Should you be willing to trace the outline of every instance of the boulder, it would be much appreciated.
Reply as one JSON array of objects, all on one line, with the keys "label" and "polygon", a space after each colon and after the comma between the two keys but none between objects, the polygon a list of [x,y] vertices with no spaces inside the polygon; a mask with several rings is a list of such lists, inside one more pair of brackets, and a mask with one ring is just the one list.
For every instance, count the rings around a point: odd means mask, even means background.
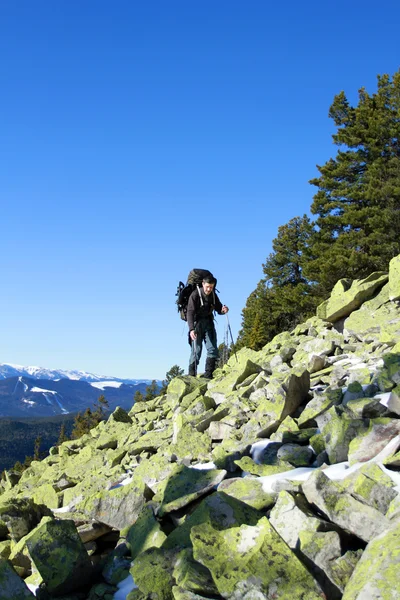
[{"label": "boulder", "polygon": [[284,490],[279,493],[277,501],[270,514],[270,522],[291,549],[295,550],[299,544],[299,535],[301,531],[307,531],[318,532],[331,530],[334,526],[330,523],[318,517],[312,512],[303,495],[299,494],[293,495]]},{"label": "boulder", "polygon": [[169,477],[161,483],[153,500],[160,503],[160,507],[157,513],[160,517],[167,513],[181,508],[192,502],[198,498],[207,494],[224,479],[227,473],[225,470],[215,470],[217,469],[202,470],[186,467],[183,465],[177,465]]},{"label": "boulder", "polygon": [[342,279],[337,282],[332,291],[330,298],[317,308],[317,316],[322,319],[329,321],[333,323],[349,315],[366,301],[372,297],[378,289],[382,287],[388,280],[388,274],[381,272],[376,272],[364,279],[352,281],[348,279]]},{"label": "boulder", "polygon": [[109,526],[120,530],[134,523],[149,496],[148,489],[144,484],[139,485],[134,481],[127,485],[108,490],[101,491],[83,500],[76,505],[77,510],[85,515],[90,519],[94,519]]},{"label": "boulder", "polygon": [[159,547],[163,544],[167,537],[161,529],[160,524],[156,519],[151,505],[148,505],[143,508],[136,521],[129,529],[126,538],[127,546],[130,551],[131,557],[133,560],[142,552],[150,548]]},{"label": "boulder", "polygon": [[384,531],[369,542],[350,579],[344,591],[343,600],[391,600],[399,597],[400,539],[400,521],[397,521],[392,527]]},{"label": "boulder", "polygon": [[255,525],[261,517],[262,513],[248,504],[222,491],[218,491],[205,498],[185,520],[182,524],[169,534],[167,540],[163,543],[163,548],[173,548],[178,547],[183,548],[192,546],[190,534],[193,527],[202,524],[208,524],[217,530],[221,530],[238,527],[239,524],[244,524]]},{"label": "boulder", "polygon": [[327,518],[340,527],[365,541],[369,541],[387,529],[389,525],[389,521],[377,510],[357,500],[347,493],[343,492],[339,484],[331,480],[320,470],[316,470],[307,481],[302,484],[302,489],[308,501],[319,509]]},{"label": "boulder", "polygon": [[31,531],[39,523],[43,516],[53,514],[45,507],[37,504],[30,498],[17,499],[0,504],[0,517],[6,526],[13,541],[17,542]]},{"label": "boulder", "polygon": [[8,561],[4,558],[0,558],[0,600],[34,600],[35,598],[34,594],[32,593],[24,582],[15,571]]},{"label": "boulder", "polygon": [[391,301],[400,300],[400,255],[392,258],[389,264],[389,298]]},{"label": "boulder", "polygon": [[191,536],[194,558],[210,570],[219,593],[227,600],[236,600],[247,598],[307,598],[311,600],[323,597],[319,586],[303,565],[290,550],[270,524],[267,518],[263,517],[255,526],[244,525],[220,531],[207,524],[192,527]]},{"label": "boulder", "polygon": [[92,565],[75,526],[74,522],[70,520],[48,520],[37,527],[34,533],[27,541],[27,547],[35,565],[43,579],[50,594],[57,595],[67,594],[88,583],[92,574]]},{"label": "boulder", "polygon": [[222,492],[258,510],[265,510],[274,505],[276,497],[275,493],[264,492],[262,483],[256,478],[247,478],[235,478],[227,479],[221,482],[218,487],[218,492]]},{"label": "boulder", "polygon": [[359,429],[357,437],[351,440],[349,446],[348,457],[350,464],[367,461],[376,456],[388,443],[392,439],[400,434],[400,420],[385,418],[380,418],[376,419],[371,419],[369,423],[368,429],[363,431]]}]

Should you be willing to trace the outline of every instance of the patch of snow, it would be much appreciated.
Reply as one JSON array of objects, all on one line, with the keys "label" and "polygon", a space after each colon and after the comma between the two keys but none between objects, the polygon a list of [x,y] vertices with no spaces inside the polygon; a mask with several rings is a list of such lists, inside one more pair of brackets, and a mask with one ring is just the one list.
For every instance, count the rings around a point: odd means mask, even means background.
[{"label": "patch of snow", "polygon": [[215,469],[217,468],[215,464],[213,462],[210,462],[206,463],[198,463],[190,466],[190,468],[200,470],[208,470]]},{"label": "patch of snow", "polygon": [[[368,463],[377,463],[382,470],[389,475],[396,484],[400,486],[400,473],[388,470],[381,462],[396,451],[400,445],[400,434],[390,441],[380,453],[368,461],[355,463],[351,467],[348,461],[327,466],[323,471],[326,476],[333,481],[342,480]],[[259,479],[262,483],[263,491],[267,493],[275,492],[274,487],[275,482],[280,480],[299,481],[306,481],[312,472],[316,470],[314,467],[301,467],[267,476],[260,477]],[[395,489],[400,491],[400,487],[397,487]]]},{"label": "patch of snow", "polygon": [[40,393],[57,394],[57,392],[52,390],[49,390],[41,388],[34,386],[36,387],[32,387],[30,391],[33,392]]},{"label": "patch of snow", "polygon": [[267,438],[255,443],[251,446],[250,452],[253,460],[256,464],[261,464],[260,460],[262,454],[265,449],[270,443],[274,443],[273,441]]},{"label": "patch of snow", "polygon": [[360,359],[356,362],[355,359],[352,359],[352,366],[351,366],[347,369],[350,371],[357,370],[360,368],[366,368],[367,366],[367,364]]},{"label": "patch of snow", "polygon": [[27,403],[25,404],[35,405],[36,403],[36,402],[23,398],[22,397],[22,402]]},{"label": "patch of snow", "polygon": [[388,407],[389,400],[391,395],[391,392],[387,392],[385,393],[378,394],[373,398],[378,398],[380,403],[381,404],[386,407]]},{"label": "patch of snow", "polygon": [[29,584],[27,584],[28,589],[36,596],[36,591],[39,589],[39,585]]},{"label": "patch of snow", "polygon": [[126,600],[127,596],[132,590],[137,589],[137,587],[133,579],[131,574],[129,574],[128,577],[117,584],[118,591],[113,595],[113,600]]},{"label": "patch of snow", "polygon": [[61,508],[51,510],[55,513],[66,513],[71,511],[72,509],[72,507],[70,506],[66,506]]},{"label": "patch of snow", "polygon": [[134,477],[130,476],[120,482],[113,485],[109,488],[109,491],[116,489],[129,484],[132,482],[133,478]]},{"label": "patch of snow", "polygon": [[92,382],[89,384],[93,387],[103,390],[107,387],[120,388],[123,383],[124,382],[116,381],[101,381],[97,382]]}]

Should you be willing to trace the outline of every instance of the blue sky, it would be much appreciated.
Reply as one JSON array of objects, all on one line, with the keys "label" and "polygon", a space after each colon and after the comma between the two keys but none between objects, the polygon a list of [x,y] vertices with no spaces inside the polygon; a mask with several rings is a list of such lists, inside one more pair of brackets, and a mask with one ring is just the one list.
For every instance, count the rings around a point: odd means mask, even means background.
[{"label": "blue sky", "polygon": [[[79,369],[121,377],[162,378],[174,363],[187,368],[188,350],[185,325],[178,317],[174,303],[176,286],[193,267],[207,268],[217,276],[221,300],[230,307],[230,323],[236,338],[245,301],[262,276],[262,267],[278,228],[292,217],[308,212],[314,191],[307,181],[317,174],[316,167],[335,154],[328,111],[334,96],[343,89],[354,104],[361,85],[372,93],[376,88],[376,74],[393,73],[400,67],[398,32],[400,4],[390,0],[383,5],[370,1],[302,2],[151,0],[147,2],[88,0],[1,0],[0,5],[0,161],[1,225],[0,362],[68,369]],[[219,316],[217,331],[222,342],[226,318]]]}]

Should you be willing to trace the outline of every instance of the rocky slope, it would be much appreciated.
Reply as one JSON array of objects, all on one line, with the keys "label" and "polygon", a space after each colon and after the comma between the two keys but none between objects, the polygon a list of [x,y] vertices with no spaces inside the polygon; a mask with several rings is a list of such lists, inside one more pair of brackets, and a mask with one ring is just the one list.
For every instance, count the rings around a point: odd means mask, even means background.
[{"label": "rocky slope", "polygon": [[33,463],[20,479],[8,472],[0,498],[0,599],[34,597],[27,585],[39,585],[35,596],[44,600],[112,599],[118,583],[131,573],[135,583],[128,600],[275,599],[400,599],[400,304],[400,256],[390,263],[389,274],[376,273],[361,281],[340,280],[316,316],[292,331],[280,334],[259,352],[243,349],[211,381],[187,377],[175,378],[165,394],[147,403],[136,403],[128,413],[120,407],[86,437],[54,447],[46,460]]}]

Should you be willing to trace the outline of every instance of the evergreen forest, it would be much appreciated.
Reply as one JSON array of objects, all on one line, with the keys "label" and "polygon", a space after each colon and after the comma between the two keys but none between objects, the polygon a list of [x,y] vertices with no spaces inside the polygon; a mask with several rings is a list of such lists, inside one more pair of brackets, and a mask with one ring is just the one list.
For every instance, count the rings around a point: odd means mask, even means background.
[{"label": "evergreen forest", "polygon": [[335,96],[329,110],[329,116],[335,126],[333,141],[337,149],[336,155],[322,165],[317,165],[319,175],[308,182],[316,189],[310,209],[311,218],[307,215],[295,216],[287,223],[280,226],[272,245],[272,251],[263,264],[263,277],[249,296],[242,312],[242,322],[236,347],[246,346],[258,351],[279,332],[291,329],[313,314],[317,305],[327,298],[336,282],[341,278],[360,279],[374,271],[387,271],[390,259],[400,253],[400,70],[393,75],[377,75],[377,90],[372,94],[362,87],[358,92],[358,102],[355,107],[350,104],[344,90]]}]

